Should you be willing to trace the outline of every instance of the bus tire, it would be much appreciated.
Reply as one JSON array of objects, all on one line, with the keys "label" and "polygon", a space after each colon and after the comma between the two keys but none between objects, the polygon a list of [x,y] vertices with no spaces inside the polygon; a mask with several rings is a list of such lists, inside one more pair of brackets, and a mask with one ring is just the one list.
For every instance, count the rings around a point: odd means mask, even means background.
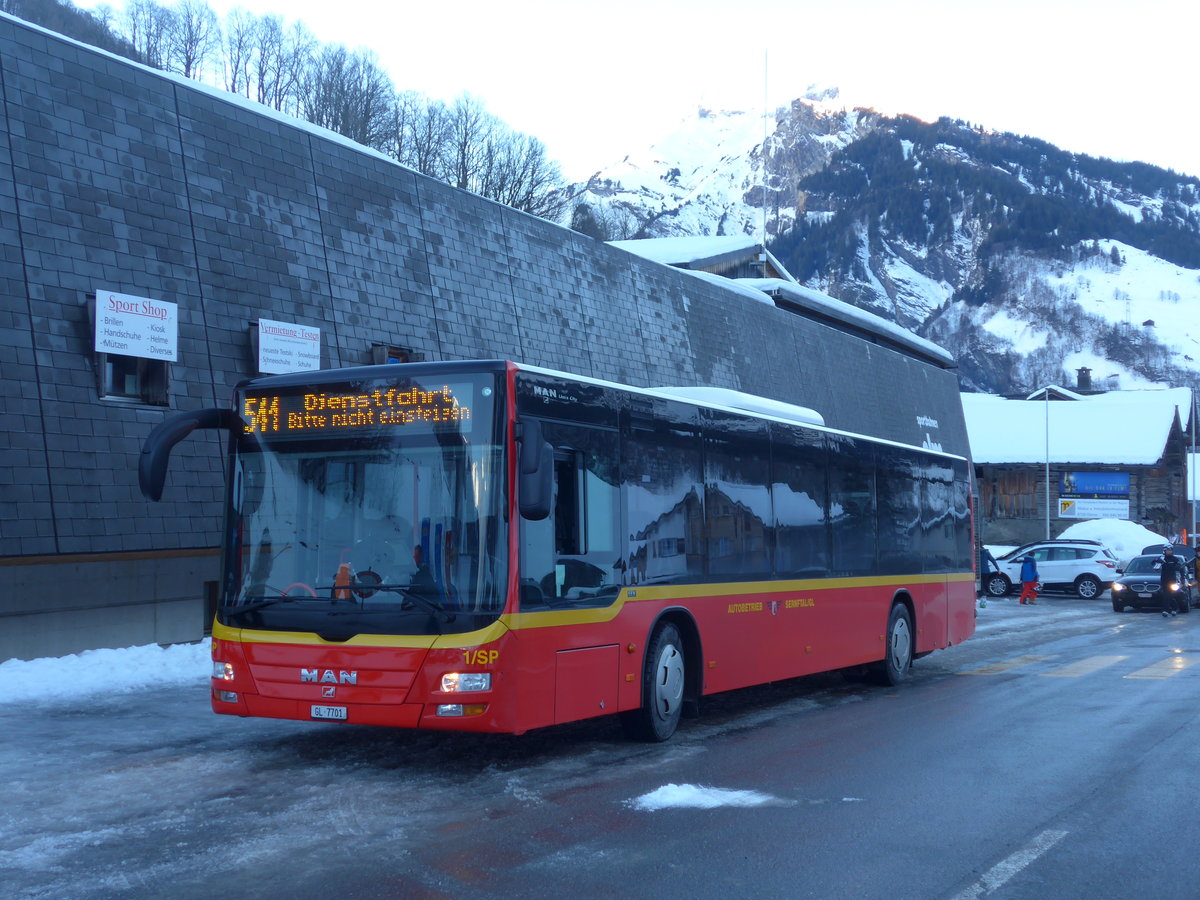
[{"label": "bus tire", "polygon": [[681,635],[675,625],[665,622],[655,630],[648,646],[643,666],[642,689],[642,704],[639,708],[621,713],[621,722],[626,734],[635,739],[650,742],[664,742],[673,735],[678,725],[683,707],[686,678],[685,660]]},{"label": "bus tire", "polygon": [[896,602],[890,612],[887,625],[884,661],[877,666],[877,673],[881,682],[886,685],[893,686],[898,685],[909,676],[914,655],[914,636],[910,614],[907,607],[902,603]]}]

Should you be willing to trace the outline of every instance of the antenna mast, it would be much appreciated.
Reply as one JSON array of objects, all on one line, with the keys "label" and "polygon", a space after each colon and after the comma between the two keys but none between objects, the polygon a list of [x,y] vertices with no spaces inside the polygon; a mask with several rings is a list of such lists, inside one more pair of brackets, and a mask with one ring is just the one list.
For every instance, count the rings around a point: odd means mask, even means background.
[{"label": "antenna mast", "polygon": [[764,47],[764,72],[763,81],[764,85],[763,106],[763,137],[760,156],[762,169],[760,198],[761,206],[761,253],[760,260],[762,267],[762,275],[765,279],[768,275],[766,243],[767,237],[767,169],[768,113],[769,106],[768,95],[769,51]]}]

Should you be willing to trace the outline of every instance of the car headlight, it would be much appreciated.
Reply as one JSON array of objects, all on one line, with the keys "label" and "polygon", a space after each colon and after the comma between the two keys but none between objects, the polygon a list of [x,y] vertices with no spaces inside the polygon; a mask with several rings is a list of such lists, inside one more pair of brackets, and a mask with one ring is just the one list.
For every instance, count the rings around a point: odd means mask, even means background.
[{"label": "car headlight", "polygon": [[1118,592],[1125,589],[1125,585],[1118,583],[1114,582],[1111,586],[1111,590],[1114,592]]},{"label": "car headlight", "polygon": [[1178,592],[1181,588],[1181,585],[1177,583],[1171,583],[1169,586],[1170,590]]}]

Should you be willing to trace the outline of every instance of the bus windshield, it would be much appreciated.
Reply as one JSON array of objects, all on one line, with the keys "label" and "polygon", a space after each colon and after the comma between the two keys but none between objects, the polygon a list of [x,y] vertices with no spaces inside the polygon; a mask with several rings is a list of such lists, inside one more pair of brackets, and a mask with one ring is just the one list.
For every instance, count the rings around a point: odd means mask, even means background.
[{"label": "bus windshield", "polygon": [[[219,618],[234,627],[314,633],[328,640],[345,640],[359,634],[425,635],[468,632],[486,626],[503,611],[506,563],[503,505],[503,453],[496,439],[494,389],[490,378],[472,378],[469,382],[440,388],[436,407],[407,411],[407,421],[388,422],[383,407],[399,407],[396,385],[351,385],[337,390],[306,388],[296,394],[255,392],[241,398],[247,431],[235,441],[231,478],[227,580]],[[469,419],[447,416],[448,402]]]}]

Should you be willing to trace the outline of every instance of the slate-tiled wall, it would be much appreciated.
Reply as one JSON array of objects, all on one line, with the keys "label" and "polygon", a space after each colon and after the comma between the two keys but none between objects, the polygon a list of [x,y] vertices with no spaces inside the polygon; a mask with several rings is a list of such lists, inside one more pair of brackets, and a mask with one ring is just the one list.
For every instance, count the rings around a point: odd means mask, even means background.
[{"label": "slate-tiled wall", "polygon": [[[262,316],[321,328],[323,367],[368,364],[373,343],[399,345],[438,358],[507,358],[637,385],[704,384],[735,388],[817,408],[831,425],[921,444],[918,414],[940,421],[933,440],[964,454],[968,445],[952,374],[690,275],[643,260],[559,227],[432,181],[340,139],[0,16],[0,362],[5,388],[0,397],[0,564],[22,577],[66,554],[125,554],[135,568],[137,555],[217,546],[222,475],[219,435],[199,432],[175,450],[164,502],[149,505],[137,492],[136,465],[141,442],[165,411],[99,399],[87,294],[101,287],[179,304],[179,362],[171,364],[171,403],[175,410],[227,404],[234,384],[254,372],[250,325]],[[180,568],[183,584],[154,590],[197,597],[216,564]],[[129,588],[118,578],[83,592],[98,605],[129,601]],[[0,600],[0,614],[31,621],[30,598],[16,599]]]}]

